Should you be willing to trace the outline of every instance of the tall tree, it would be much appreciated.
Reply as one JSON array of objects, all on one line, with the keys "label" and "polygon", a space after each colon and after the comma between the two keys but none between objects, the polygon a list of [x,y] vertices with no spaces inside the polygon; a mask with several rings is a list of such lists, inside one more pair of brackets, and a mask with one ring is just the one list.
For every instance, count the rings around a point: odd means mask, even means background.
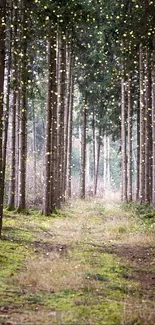
[{"label": "tall tree", "polygon": [[131,76],[129,73],[128,80],[128,202],[131,202],[132,200],[132,111],[131,94]]},{"label": "tall tree", "polygon": [[82,109],[82,123],[81,140],[81,164],[80,181],[80,195],[81,199],[84,199],[86,194],[85,190],[86,190],[85,186],[86,182],[86,147],[86,118],[87,100],[87,94],[85,93],[84,101]]},{"label": "tall tree", "polygon": [[3,95],[4,77],[5,57],[5,17],[6,1],[4,0],[0,0],[0,237],[1,235],[2,226],[3,210],[3,202],[4,192],[3,173],[3,165],[2,148],[2,144],[3,124]]},{"label": "tall tree", "polygon": [[121,166],[122,174],[122,201],[125,202],[127,201],[127,161],[126,142],[126,110],[125,89],[125,81],[124,70],[124,66],[122,70],[121,89],[121,146],[122,162]]},{"label": "tall tree", "polygon": [[140,190],[139,199],[141,203],[145,201],[145,115],[144,96],[144,62],[143,47],[141,43],[139,50],[139,71],[140,77],[139,75],[140,89],[140,133]]}]

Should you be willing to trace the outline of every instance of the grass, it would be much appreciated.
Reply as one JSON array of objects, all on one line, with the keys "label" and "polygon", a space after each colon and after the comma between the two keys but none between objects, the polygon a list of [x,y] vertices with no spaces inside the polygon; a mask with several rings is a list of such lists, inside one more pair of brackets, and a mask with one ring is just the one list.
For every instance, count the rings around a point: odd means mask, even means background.
[{"label": "grass", "polygon": [[[95,201],[89,199],[85,201],[76,200],[67,204],[62,211],[55,212],[54,216],[46,217],[33,211],[26,215],[17,214],[16,211],[5,211],[3,234],[4,240],[0,242],[1,247],[0,256],[0,311],[0,321],[2,325],[10,322],[18,324],[35,324],[88,325],[143,325],[147,324],[151,325],[155,324],[155,309],[153,288],[154,256],[154,239],[155,229],[152,221],[153,217],[145,217],[145,209],[140,213],[133,207],[119,206],[116,202],[112,205],[104,203],[99,198]],[[148,280],[145,287],[144,279]]]}]

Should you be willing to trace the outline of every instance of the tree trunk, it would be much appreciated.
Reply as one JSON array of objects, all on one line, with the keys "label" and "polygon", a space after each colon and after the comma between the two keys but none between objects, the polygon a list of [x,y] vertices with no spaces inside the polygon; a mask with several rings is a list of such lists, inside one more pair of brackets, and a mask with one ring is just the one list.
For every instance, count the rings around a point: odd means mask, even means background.
[{"label": "tree trunk", "polygon": [[51,111],[52,123],[51,127],[52,131],[52,137],[51,142],[52,147],[51,150],[52,154],[51,169],[51,212],[53,212],[57,206],[57,178],[57,124],[57,78],[56,71],[57,67],[56,56],[56,41],[57,35],[56,31],[52,31],[52,39],[53,45],[51,50],[52,52],[51,73],[51,101]]},{"label": "tree trunk", "polygon": [[36,120],[35,111],[35,107],[34,100],[32,104],[33,108],[32,106],[33,112],[33,190],[35,194],[36,192],[36,165],[37,167],[36,154],[37,154],[36,151]]},{"label": "tree trunk", "polygon": [[67,166],[68,164],[68,160],[69,150],[68,152],[69,146],[69,124],[70,106],[70,92],[72,91],[71,87],[72,69],[72,63],[71,65],[72,57],[72,53],[71,53],[69,45],[67,43],[66,48],[66,97],[65,108],[64,127],[64,142],[65,140],[64,147],[65,147],[64,150],[65,154],[64,155],[64,181],[65,197],[69,196],[68,195],[68,174],[68,170]]},{"label": "tree trunk", "polygon": [[152,155],[153,159],[152,164],[152,202],[155,207],[155,39],[154,41],[154,49],[153,54],[152,71],[152,151],[153,151]]},{"label": "tree trunk", "polygon": [[43,206],[42,211],[45,215],[49,215],[51,207],[50,204],[51,195],[50,191],[51,187],[50,181],[51,163],[51,102],[52,82],[51,84],[52,78],[51,76],[52,72],[52,44],[51,37],[48,42],[48,91],[47,96],[46,115],[46,119],[45,138],[45,163],[44,180],[45,178],[44,185],[44,189]]},{"label": "tree trunk", "polygon": [[72,126],[73,114],[73,110],[74,92],[74,78],[73,74],[74,60],[73,55],[72,53],[71,64],[71,83],[70,92],[69,109],[69,115],[68,132],[68,152],[67,175],[68,180],[67,183],[68,188],[67,189],[68,198],[71,198],[71,179],[72,161]]},{"label": "tree trunk", "polygon": [[10,175],[9,194],[8,206],[12,209],[16,208],[15,207],[15,196],[16,176],[16,115],[17,95],[17,56],[16,51],[17,43],[16,38],[17,40],[17,10],[15,10],[14,25],[14,31],[13,35],[14,37],[13,52],[12,57],[13,55],[13,97],[11,115],[12,118],[11,123],[11,156]]},{"label": "tree trunk", "polygon": [[152,130],[151,105],[151,71],[150,54],[149,50],[147,50],[146,55],[146,111],[145,116],[146,114],[145,134],[145,202],[151,202],[152,196],[152,140],[151,142],[152,136]]},{"label": "tree trunk", "polygon": [[107,183],[107,141],[106,132],[104,135],[104,183],[103,181],[104,185],[104,191],[106,189]]},{"label": "tree trunk", "polygon": [[139,80],[140,78],[140,197],[139,199],[141,203],[144,202],[145,202],[145,116],[144,97],[144,71],[143,54],[143,50],[142,45],[140,45],[139,54],[139,61],[140,75]]},{"label": "tree trunk", "polygon": [[125,83],[124,72],[124,68],[123,71],[121,83],[121,148],[122,162],[121,166],[122,172],[122,202],[127,202],[127,168],[126,149],[126,118],[125,99]]},{"label": "tree trunk", "polygon": [[140,110],[138,105],[137,112],[137,161],[136,165],[137,165],[136,171],[137,169],[136,182],[136,201],[140,200],[139,199],[139,190],[140,174]]},{"label": "tree trunk", "polygon": [[108,190],[110,190],[111,183],[110,182],[110,138],[108,135],[107,140],[107,182]]},{"label": "tree trunk", "polygon": [[98,140],[97,155],[96,169],[95,180],[95,195],[97,195],[97,188],[98,182],[99,166],[100,159],[101,139],[101,125],[99,128],[99,136]]},{"label": "tree trunk", "polygon": [[61,55],[61,62],[60,67],[61,71],[60,90],[60,109],[59,113],[60,129],[60,134],[59,138],[60,142],[59,147],[59,154],[60,162],[59,166],[60,178],[60,186],[59,190],[60,206],[62,202],[63,203],[64,203],[65,197],[65,159],[64,157],[66,153],[65,152],[65,139],[64,135],[65,131],[64,122],[65,113],[64,115],[65,107],[66,84],[65,86],[66,79],[66,43],[62,36],[61,43],[61,48],[60,46]]},{"label": "tree trunk", "polygon": [[2,148],[2,144],[3,124],[3,95],[4,77],[5,57],[5,29],[4,25],[3,20],[5,16],[6,1],[4,0],[0,0],[0,9],[1,7],[0,14],[0,238],[1,236],[2,225],[3,211],[3,200],[4,194],[3,167]]},{"label": "tree trunk", "polygon": [[7,71],[7,77],[6,96],[6,108],[4,114],[4,120],[5,122],[4,127],[3,142],[3,146],[2,151],[3,149],[3,156],[2,154],[3,160],[3,179],[4,185],[2,186],[5,186],[5,179],[6,161],[7,146],[8,138],[8,128],[10,105],[10,93],[11,85],[10,87],[11,72],[12,56],[11,58],[12,46],[12,11],[11,9],[9,25],[8,28],[9,28],[8,39],[8,52]]},{"label": "tree trunk", "polygon": [[19,191],[18,206],[18,210],[19,212],[25,209],[26,207],[26,170],[27,148],[27,30],[28,26],[27,25],[27,12],[26,1],[24,0],[23,3],[22,29],[22,49],[23,55],[22,59],[21,82],[22,86],[21,87],[21,97],[20,118],[20,127],[19,148]]},{"label": "tree trunk", "polygon": [[82,111],[82,124],[81,141],[81,166],[80,183],[80,197],[81,199],[85,199],[85,183],[86,161],[86,114],[87,100],[86,95],[85,93],[84,103]]},{"label": "tree trunk", "polygon": [[93,115],[92,126],[93,142],[93,195],[95,195],[95,183],[96,167],[96,141],[95,126],[95,119],[94,106],[93,108]]},{"label": "tree trunk", "polygon": [[132,112],[131,95],[131,77],[129,74],[128,79],[128,202],[131,202],[132,200]]}]

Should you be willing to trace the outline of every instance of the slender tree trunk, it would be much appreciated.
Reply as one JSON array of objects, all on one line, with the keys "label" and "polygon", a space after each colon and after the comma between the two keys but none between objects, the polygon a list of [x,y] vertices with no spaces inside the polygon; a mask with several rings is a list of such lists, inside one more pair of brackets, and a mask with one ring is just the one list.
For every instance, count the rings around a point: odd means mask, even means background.
[{"label": "slender tree trunk", "polygon": [[3,22],[4,17],[5,19],[5,15],[6,1],[4,0],[0,0],[0,9],[1,7],[0,14],[0,238],[1,236],[2,225],[3,211],[3,200],[4,194],[3,167],[2,148],[2,143],[3,125],[3,95],[4,77],[5,57],[5,30]]},{"label": "slender tree trunk", "polygon": [[2,147],[3,153],[3,181],[5,184],[5,178],[6,160],[7,145],[8,137],[8,127],[10,104],[10,92],[11,86],[10,88],[11,66],[12,60],[11,56],[12,48],[12,11],[11,9],[10,18],[9,26],[8,41],[8,52],[7,71],[7,77],[6,96],[6,108],[4,114],[5,115],[4,119],[5,123],[4,126],[3,145],[3,149]]},{"label": "slender tree trunk", "polygon": [[35,106],[34,102],[32,103],[33,107],[33,190],[35,194],[36,188],[36,168],[37,164],[36,159],[36,121],[35,110]]},{"label": "slender tree trunk", "polygon": [[68,179],[67,183],[68,189],[67,188],[68,198],[71,198],[71,179],[72,161],[72,126],[73,114],[73,110],[74,92],[74,78],[73,74],[74,60],[73,55],[72,53],[71,68],[71,82],[70,93],[69,110],[69,115],[68,132],[68,167],[67,169]]},{"label": "slender tree trunk", "polygon": [[110,138],[108,135],[107,140],[107,182],[108,188],[110,191],[110,184],[111,186],[110,181]]},{"label": "slender tree trunk", "polygon": [[106,189],[107,181],[107,141],[106,132],[104,135],[104,189]]},{"label": "slender tree trunk", "polygon": [[[17,102],[16,119],[16,207],[18,207],[19,195],[19,163],[19,156],[20,138],[20,118],[21,96],[21,91],[19,88],[17,95]],[[19,86],[20,78],[20,73],[18,70],[18,84]]]},{"label": "slender tree trunk", "polygon": [[52,63],[52,46],[51,37],[48,42],[48,92],[47,96],[46,115],[46,119],[45,138],[45,169],[44,174],[45,172],[44,179],[45,179],[44,186],[44,191],[43,206],[42,211],[45,215],[49,215],[51,207],[50,204],[51,195],[50,191],[51,187],[50,181],[51,163],[51,101],[52,83],[51,85],[52,77],[51,78],[52,70],[51,71]]},{"label": "slender tree trunk", "polygon": [[69,146],[69,124],[70,106],[70,92],[72,91],[71,89],[72,67],[71,60],[72,62],[72,54],[68,45],[67,43],[66,48],[66,96],[65,111],[64,130],[65,142],[64,147],[65,145],[64,152],[65,152],[64,157],[64,179],[65,197],[69,196],[68,195],[68,170],[67,166],[68,164],[68,160],[69,150],[68,152]]},{"label": "slender tree trunk", "polygon": [[27,13],[26,0],[24,0],[23,3],[23,14],[22,21],[23,27],[22,25],[23,30],[22,31],[23,35],[22,40],[22,48],[23,54],[22,61],[21,80],[22,84],[21,89],[21,97],[20,118],[20,136],[19,140],[20,144],[19,149],[19,196],[18,207],[18,211],[24,210],[26,207],[26,170],[27,148],[27,27],[28,29],[27,22],[28,24],[27,17]]},{"label": "slender tree trunk", "polygon": [[61,42],[61,75],[60,94],[60,147],[59,145],[60,151],[59,153],[60,157],[60,203],[64,203],[65,197],[65,135],[64,137],[65,132],[64,119],[65,115],[64,110],[65,112],[65,105],[66,85],[65,86],[66,79],[66,43],[64,39],[62,39]]},{"label": "slender tree trunk", "polygon": [[52,137],[51,142],[52,147],[51,150],[52,154],[51,169],[51,212],[53,212],[57,206],[57,198],[56,194],[57,192],[57,78],[56,71],[57,67],[56,56],[56,44],[57,32],[54,30],[52,33],[52,39],[53,45],[51,50],[52,52],[51,73],[51,85],[52,89],[51,94],[51,107],[52,121],[51,119],[52,125]]},{"label": "slender tree trunk", "polygon": [[56,54],[57,56],[56,65],[56,69],[57,87],[57,163],[56,170],[57,178],[56,176],[57,181],[56,194],[56,207],[59,208],[60,208],[60,201],[61,203],[60,196],[60,172],[61,168],[60,151],[60,96],[61,78],[61,40],[59,30],[57,32],[57,50]]},{"label": "slender tree trunk", "polygon": [[152,71],[152,151],[153,151],[152,155],[153,159],[152,164],[152,202],[155,207],[155,38],[154,40],[154,49],[153,54]]},{"label": "slender tree trunk", "polygon": [[138,105],[137,112],[137,162],[136,166],[137,164],[136,171],[137,169],[136,182],[136,201],[140,200],[139,199],[139,191],[140,175],[140,110]]},{"label": "slender tree trunk", "polygon": [[97,154],[96,170],[95,177],[95,195],[97,195],[97,187],[98,183],[99,167],[100,158],[101,144],[101,125],[99,128],[99,137],[98,141]]},{"label": "slender tree trunk", "polygon": [[132,200],[132,112],[131,95],[131,77],[129,74],[128,81],[128,202],[131,202]]},{"label": "slender tree trunk", "polygon": [[139,62],[140,74],[140,78],[139,76],[140,82],[140,197],[139,199],[141,203],[144,202],[145,202],[145,116],[144,97],[144,71],[143,54],[143,50],[142,45],[140,45],[139,54],[139,58],[140,64]]},{"label": "slender tree trunk", "polygon": [[126,118],[125,99],[125,83],[124,72],[124,68],[123,70],[121,84],[121,148],[122,162],[121,166],[122,172],[122,202],[127,202],[127,168],[126,149]]},{"label": "slender tree trunk", "polygon": [[96,167],[96,140],[95,136],[96,138],[95,129],[95,119],[94,106],[93,108],[93,115],[92,126],[93,142],[93,195],[95,195],[95,183]]},{"label": "slender tree trunk", "polygon": [[80,184],[80,197],[81,199],[85,199],[85,183],[86,161],[86,115],[87,99],[85,94],[85,96],[84,103],[82,111],[82,124],[81,141],[81,167]]},{"label": "slender tree trunk", "polygon": [[151,104],[151,69],[150,54],[149,50],[147,50],[146,57],[146,111],[145,116],[146,114],[145,141],[145,200],[146,202],[150,202],[152,198],[152,140],[151,142],[152,136],[152,126],[151,109],[152,111]]}]

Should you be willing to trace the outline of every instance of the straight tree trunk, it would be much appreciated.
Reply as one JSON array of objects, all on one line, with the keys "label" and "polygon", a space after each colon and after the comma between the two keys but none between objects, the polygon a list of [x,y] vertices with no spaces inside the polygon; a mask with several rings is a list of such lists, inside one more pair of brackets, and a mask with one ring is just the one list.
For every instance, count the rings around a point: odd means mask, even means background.
[{"label": "straight tree trunk", "polygon": [[126,149],[126,118],[125,99],[125,84],[124,71],[124,67],[123,70],[121,84],[121,148],[122,162],[121,166],[122,172],[122,202],[127,202],[127,168]]},{"label": "straight tree trunk", "polygon": [[56,47],[57,33],[54,29],[52,32],[52,42],[53,44],[51,49],[52,53],[51,52],[52,57],[51,68],[51,124],[52,122],[51,128],[52,132],[51,137],[51,151],[52,155],[51,160],[51,213],[54,211],[57,206],[57,195],[56,197],[57,191],[57,141],[57,78],[56,71],[57,67],[56,56]]},{"label": "straight tree trunk", "polygon": [[82,121],[81,144],[81,166],[80,183],[80,197],[81,199],[85,199],[85,194],[86,196],[85,189],[85,184],[86,178],[85,180],[86,172],[86,116],[87,100],[86,95],[85,93],[84,103],[82,111]]},{"label": "straight tree trunk", "polygon": [[136,171],[137,169],[136,180],[136,201],[139,201],[139,191],[140,175],[140,109],[138,105],[137,112],[137,159],[136,166],[137,164]]},{"label": "straight tree trunk", "polygon": [[71,198],[71,182],[72,176],[71,178],[72,162],[72,126],[73,114],[73,110],[74,92],[74,78],[73,74],[74,60],[73,55],[72,53],[71,64],[71,83],[70,92],[69,109],[69,115],[68,132],[68,152],[67,175],[68,180],[67,183],[67,188],[68,198]]},{"label": "straight tree trunk", "polygon": [[154,49],[153,54],[152,71],[152,151],[153,151],[152,155],[153,159],[152,164],[152,202],[155,207],[155,38],[154,40]]},{"label": "straight tree trunk", "polygon": [[65,202],[65,153],[66,155],[65,148],[65,129],[64,122],[65,112],[64,114],[65,108],[65,103],[66,87],[66,83],[65,85],[66,79],[66,43],[62,36],[61,45],[61,74],[60,93],[60,144],[59,148],[60,150],[59,154],[60,158],[60,204]]},{"label": "straight tree trunk", "polygon": [[110,184],[111,186],[110,181],[110,138],[108,135],[107,140],[107,182],[108,188],[110,191]]},{"label": "straight tree trunk", "polygon": [[99,136],[98,140],[97,155],[96,169],[95,180],[95,195],[97,195],[97,187],[98,183],[99,167],[100,159],[101,143],[101,125],[99,128]]},{"label": "straight tree trunk", "polygon": [[5,123],[4,125],[3,144],[3,149],[2,147],[3,153],[3,181],[5,185],[5,179],[6,161],[7,146],[8,138],[8,128],[10,105],[10,91],[11,87],[10,83],[11,75],[11,67],[12,59],[11,55],[12,51],[12,11],[11,9],[9,25],[8,42],[8,52],[7,71],[7,77],[6,96],[6,108],[4,114],[5,115],[4,119]]},{"label": "straight tree trunk", "polygon": [[149,50],[147,50],[146,55],[146,111],[145,116],[146,114],[145,134],[145,202],[151,202],[152,198],[152,140],[151,142],[152,136],[152,120],[151,109],[152,111],[151,104],[151,69],[150,54]]},{"label": "straight tree trunk", "polygon": [[35,194],[36,188],[36,168],[37,164],[36,157],[36,121],[35,110],[35,106],[34,102],[32,103],[33,109],[33,189]]},{"label": "straight tree trunk", "polygon": [[139,63],[140,75],[139,79],[140,83],[140,197],[139,199],[141,203],[145,202],[145,116],[144,97],[144,69],[143,54],[143,50],[142,45],[140,45],[139,52]]},{"label": "straight tree trunk", "polygon": [[4,78],[5,58],[5,30],[4,23],[5,15],[6,1],[4,0],[0,0],[0,46],[0,238],[1,236],[2,225],[3,211],[3,200],[4,194],[3,167],[2,148],[2,143],[3,125],[3,94]]},{"label": "straight tree trunk", "polygon": [[132,200],[132,112],[131,95],[131,77],[129,74],[128,79],[128,202],[131,202]]},{"label": "straight tree trunk", "polygon": [[27,28],[28,30],[27,22],[28,24],[27,17],[27,13],[26,0],[24,0],[23,3],[22,29],[22,49],[23,55],[22,59],[21,78],[21,84],[22,82],[21,91],[21,97],[20,118],[20,127],[19,148],[19,189],[18,206],[18,210],[19,212],[25,209],[26,207],[26,170],[27,148],[27,35]]},{"label": "straight tree trunk", "polygon": [[93,115],[92,126],[93,142],[93,195],[95,195],[95,183],[96,167],[96,141],[95,126],[95,119],[94,106],[93,108]]},{"label": "straight tree trunk", "polygon": [[72,53],[71,53],[69,45],[67,43],[66,48],[66,97],[65,108],[64,127],[64,134],[65,138],[64,139],[65,142],[64,147],[65,145],[64,152],[65,152],[64,157],[64,179],[65,197],[69,196],[68,195],[68,174],[68,170],[67,166],[68,164],[68,160],[69,150],[68,152],[69,146],[69,124],[70,106],[70,92],[72,91],[71,87],[72,69],[72,62],[71,64],[72,58]]},{"label": "straight tree trunk", "polygon": [[104,191],[106,189],[107,183],[107,137],[105,132],[104,137]]},{"label": "straight tree trunk", "polygon": [[51,195],[50,191],[51,189],[50,179],[51,165],[51,102],[52,82],[52,45],[51,38],[49,38],[48,45],[48,91],[47,95],[46,114],[46,119],[45,138],[45,163],[44,180],[45,178],[44,185],[44,189],[43,206],[42,211],[45,215],[49,215],[51,207],[50,203]]},{"label": "straight tree trunk", "polygon": [[17,44],[16,38],[17,40],[17,10],[15,10],[14,21],[14,29],[13,34],[14,38],[13,49],[12,57],[13,69],[13,96],[11,114],[11,155],[10,174],[9,194],[9,196],[8,205],[10,209],[14,209],[15,207],[15,197],[16,177],[16,116],[17,96],[17,56],[16,52]]}]

